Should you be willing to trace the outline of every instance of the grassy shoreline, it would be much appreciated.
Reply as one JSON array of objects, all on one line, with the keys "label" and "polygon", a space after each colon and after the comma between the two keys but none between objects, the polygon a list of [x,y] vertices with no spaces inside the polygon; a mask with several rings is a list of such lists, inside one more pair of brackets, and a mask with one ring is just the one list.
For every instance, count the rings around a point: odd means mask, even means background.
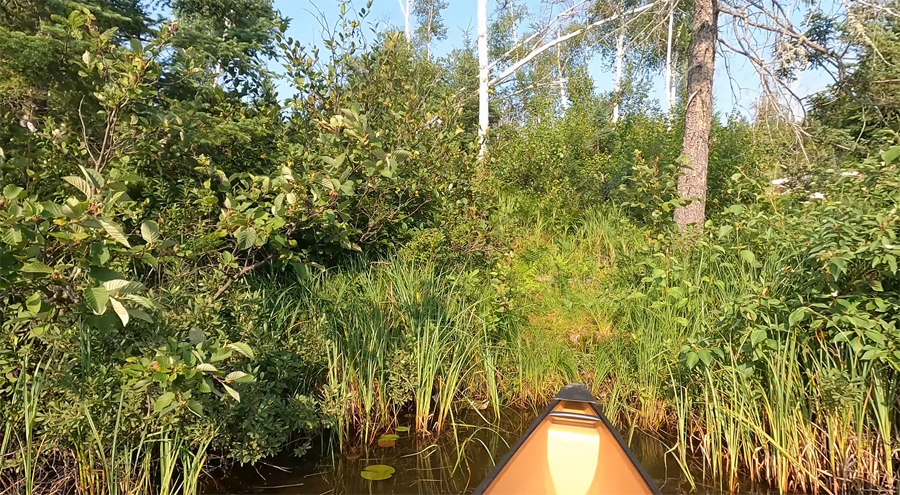
[{"label": "grassy shoreline", "polygon": [[[655,432],[668,440],[688,479],[717,484],[724,490],[737,491],[741,478],[768,484],[780,492],[842,493],[892,489],[897,465],[897,377],[825,345],[815,354],[794,332],[770,336],[772,353],[764,353],[753,369],[747,368],[740,339],[710,342],[723,317],[717,309],[732,306],[757,278],[777,280],[785,260],[775,260],[751,268],[736,255],[708,250],[646,252],[654,240],[612,207],[588,213],[581,222],[561,232],[539,219],[513,243],[492,274],[463,266],[447,268],[397,257],[385,262],[360,263],[288,286],[269,286],[263,278],[248,281],[248,292],[256,300],[254,333],[240,336],[253,346],[264,370],[278,356],[304,361],[288,369],[294,393],[315,398],[315,409],[326,419],[317,425],[339,432],[339,444],[370,443],[397,424],[400,411],[412,409],[418,434],[436,434],[459,408],[474,405],[496,411],[504,404],[538,405],[567,382],[586,382],[621,428]],[[25,493],[43,493],[32,485],[48,465],[78,470],[69,483],[87,493],[98,493],[118,484],[120,494],[136,490],[193,493],[208,448],[223,448],[212,435],[206,445],[158,431],[142,431],[138,441],[101,438],[86,410],[92,428],[74,450],[44,452],[33,422],[25,424],[24,443],[16,424],[8,427],[4,440],[7,484],[25,483]],[[840,400],[839,374],[849,369],[865,387],[862,401]],[[40,381],[22,389],[27,421],[39,416],[40,406],[28,398],[40,393]],[[692,349],[709,352],[688,366]],[[279,378],[260,372],[260,382]]]}]

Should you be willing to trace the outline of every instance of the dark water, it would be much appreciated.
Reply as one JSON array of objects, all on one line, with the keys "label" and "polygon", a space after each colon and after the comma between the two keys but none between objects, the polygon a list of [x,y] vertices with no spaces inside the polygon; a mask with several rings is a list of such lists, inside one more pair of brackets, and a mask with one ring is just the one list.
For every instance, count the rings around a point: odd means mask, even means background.
[{"label": "dark water", "polygon": [[[396,433],[401,437],[393,447],[385,448],[375,446],[363,447],[341,454],[327,444],[318,445],[302,458],[288,457],[273,459],[253,467],[235,467],[225,474],[212,472],[214,478],[207,483],[202,493],[206,495],[235,494],[398,494],[470,494],[491,471],[495,463],[507,452],[538,415],[540,411],[514,409],[503,411],[500,422],[488,422],[475,411],[464,412],[455,423],[455,432],[449,427],[440,436],[422,438],[411,432]],[[622,434],[648,473],[653,477],[664,494],[721,493],[719,489],[699,486],[692,492],[674,458],[666,454],[667,448],[660,440],[635,432]],[[369,481],[360,476],[361,469],[374,464],[391,465],[396,471],[389,480]],[[766,492],[756,490],[748,493],[761,495]]]}]

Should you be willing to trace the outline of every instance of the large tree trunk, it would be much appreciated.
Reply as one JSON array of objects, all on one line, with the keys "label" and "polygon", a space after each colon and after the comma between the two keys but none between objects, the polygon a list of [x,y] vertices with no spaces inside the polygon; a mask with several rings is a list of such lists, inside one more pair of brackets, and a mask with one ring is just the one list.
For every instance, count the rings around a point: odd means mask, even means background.
[{"label": "large tree trunk", "polygon": [[478,24],[478,37],[477,41],[479,70],[479,87],[478,91],[479,97],[479,127],[478,132],[480,144],[479,153],[479,160],[483,162],[486,145],[486,136],[489,123],[489,115],[488,111],[489,99],[489,64],[487,34],[487,0],[478,0],[477,8]]},{"label": "large tree trunk", "polygon": [[687,76],[687,98],[682,155],[687,161],[678,180],[679,196],[693,201],[689,204],[676,210],[674,216],[676,222],[682,231],[691,226],[701,230],[705,221],[705,209],[712,114],[712,96],[715,56],[717,40],[717,23],[718,9],[717,0],[696,0]]},{"label": "large tree trunk", "polygon": [[615,102],[613,107],[612,122],[614,124],[618,122],[620,110],[620,96],[624,54],[625,49],[624,46],[625,35],[623,30],[617,35],[616,42],[615,72],[614,91]]}]

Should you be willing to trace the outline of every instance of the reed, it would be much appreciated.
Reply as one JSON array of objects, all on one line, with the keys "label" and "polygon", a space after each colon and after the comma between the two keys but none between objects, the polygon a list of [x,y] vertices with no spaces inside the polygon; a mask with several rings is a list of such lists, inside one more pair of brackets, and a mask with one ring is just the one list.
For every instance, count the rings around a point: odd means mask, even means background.
[{"label": "reed", "polygon": [[311,320],[328,339],[328,389],[337,395],[342,412],[340,429],[344,432],[355,431],[368,443],[379,431],[396,423],[400,408],[408,405],[413,408],[417,429],[421,432],[439,429],[445,423],[456,400],[463,395],[482,396],[497,408],[499,400],[495,357],[496,347],[491,335],[494,328],[488,321],[492,314],[490,303],[492,289],[463,269],[451,270],[398,259],[386,264],[374,264],[366,268],[358,266],[314,280],[308,286],[307,310]]}]

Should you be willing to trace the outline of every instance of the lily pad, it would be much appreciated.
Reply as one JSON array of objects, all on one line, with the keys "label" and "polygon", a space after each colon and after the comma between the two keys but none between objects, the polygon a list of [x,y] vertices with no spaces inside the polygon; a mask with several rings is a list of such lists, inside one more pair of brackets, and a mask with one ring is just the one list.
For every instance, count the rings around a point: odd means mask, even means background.
[{"label": "lily pad", "polygon": [[360,454],[358,453],[350,453],[346,455],[346,459],[350,461],[358,460],[360,458]]},{"label": "lily pad", "polygon": [[407,432],[411,429],[407,426],[399,426],[394,430],[399,433]]},{"label": "lily pad", "polygon": [[379,440],[376,444],[380,447],[387,448],[394,447],[396,443],[396,441],[390,440]]},{"label": "lily pad", "polygon": [[376,481],[389,479],[395,471],[393,467],[386,465],[371,465],[364,468],[360,473],[362,478],[369,480]]},{"label": "lily pad", "polygon": [[400,439],[399,435],[393,434],[386,434],[381,436],[378,440],[379,444],[381,442],[395,442]]}]

